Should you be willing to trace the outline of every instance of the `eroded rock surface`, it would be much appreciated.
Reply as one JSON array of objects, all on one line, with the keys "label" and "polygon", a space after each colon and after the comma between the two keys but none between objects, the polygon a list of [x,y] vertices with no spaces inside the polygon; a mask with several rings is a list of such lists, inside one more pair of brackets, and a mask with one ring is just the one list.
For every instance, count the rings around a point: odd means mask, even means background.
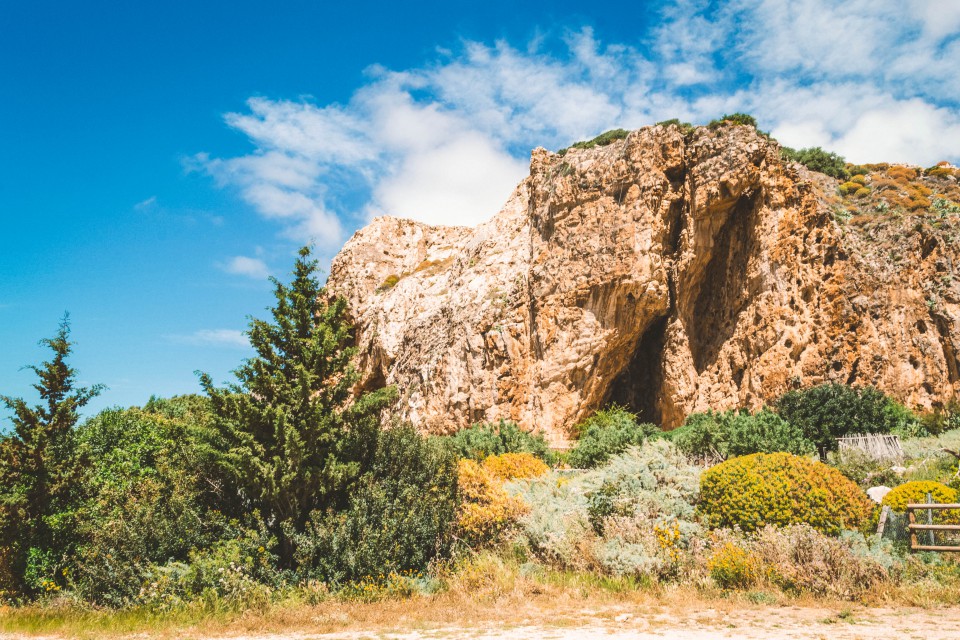
[{"label": "eroded rock surface", "polygon": [[435,227],[407,220],[379,217],[349,240],[332,264],[328,291],[347,297],[355,325],[365,385],[396,384],[401,392],[396,413],[429,432],[447,433],[481,420],[512,419],[529,429],[543,429],[557,444],[566,439],[569,427],[609,401],[619,402],[667,428],[677,426],[692,411],[758,406],[789,389],[830,381],[877,386],[910,405],[929,409],[960,391],[960,292],[954,280],[956,215],[925,226],[891,215],[880,228],[838,223],[834,216],[836,181],[780,160],[778,145],[745,126],[700,129],[685,137],[678,127],[645,127],[609,146],[554,154],[539,148],[532,153],[530,173],[495,217],[477,228]]}]

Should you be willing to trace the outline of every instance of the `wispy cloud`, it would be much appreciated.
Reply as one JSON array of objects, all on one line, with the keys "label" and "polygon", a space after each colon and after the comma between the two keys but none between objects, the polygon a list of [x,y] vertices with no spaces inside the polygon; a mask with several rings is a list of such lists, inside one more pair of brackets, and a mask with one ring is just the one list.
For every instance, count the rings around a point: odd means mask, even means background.
[{"label": "wispy cloud", "polygon": [[334,247],[343,239],[343,231],[383,213],[441,224],[474,224],[491,216],[526,172],[527,155],[533,146],[557,148],[615,127],[634,128],[672,117],[702,123],[727,111],[750,111],[786,145],[828,147],[857,162],[898,161],[929,164],[942,159],[960,160],[960,4],[915,0],[849,0],[841,5],[821,0],[733,0],[723,3],[700,0],[675,0],[663,6],[659,24],[634,43],[604,43],[589,27],[515,46],[507,42],[464,42],[458,52],[441,51],[423,67],[401,70],[371,66],[366,81],[345,104],[320,105],[306,100],[252,98],[243,112],[225,115],[226,123],[249,138],[254,147],[250,154],[227,159],[199,153],[192,163],[234,189],[263,216],[279,221],[286,236]]},{"label": "wispy cloud", "polygon": [[189,334],[172,334],[165,337],[173,343],[201,346],[244,348],[249,346],[249,340],[243,331],[231,329],[202,329]]},{"label": "wispy cloud", "polygon": [[133,207],[134,210],[140,212],[153,208],[157,203],[157,196],[152,196],[135,204]]},{"label": "wispy cloud", "polygon": [[243,256],[235,256],[222,266],[223,270],[232,274],[245,276],[257,280],[265,280],[270,274],[269,268],[264,261],[258,258]]}]

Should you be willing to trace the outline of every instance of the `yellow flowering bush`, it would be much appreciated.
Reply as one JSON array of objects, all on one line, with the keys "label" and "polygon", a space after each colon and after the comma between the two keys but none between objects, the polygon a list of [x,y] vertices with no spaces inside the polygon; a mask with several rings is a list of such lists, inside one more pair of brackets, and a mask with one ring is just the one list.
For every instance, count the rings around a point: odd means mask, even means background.
[{"label": "yellow flowering bush", "polygon": [[895,511],[905,511],[907,503],[926,503],[926,494],[930,493],[934,502],[939,503],[957,503],[957,492],[951,488],[938,482],[928,481],[911,481],[898,486],[889,492],[882,500],[882,504],[889,506]]},{"label": "yellow flowering bush", "polygon": [[837,535],[844,529],[860,529],[869,519],[873,510],[872,503],[859,487],[835,469],[812,459],[784,453],[750,455],[732,459],[708,469],[701,477],[700,509],[712,527],[737,527],[747,532],[759,530],[766,525],[782,526],[804,523],[825,534]]},{"label": "yellow flowering bush", "polygon": [[671,562],[679,562],[684,544],[679,524],[676,520],[672,522],[663,524],[655,524],[653,529],[655,538],[659,548]]},{"label": "yellow flowering bush", "polygon": [[844,195],[855,193],[862,185],[852,181],[848,181],[841,184],[838,188],[841,194]]},{"label": "yellow flowering bush", "polygon": [[486,465],[467,459],[460,459],[458,466],[458,483],[460,494],[460,503],[457,514],[456,525],[457,537],[471,546],[482,546],[492,544],[505,532],[514,526],[527,511],[527,507],[522,499],[510,496],[503,487],[503,480],[490,471]]},{"label": "yellow flowering bush", "polygon": [[501,455],[489,456],[483,461],[482,466],[493,476],[503,481],[538,477],[549,471],[549,467],[540,459],[529,453],[506,453]]},{"label": "yellow flowering bush", "polygon": [[[947,503],[957,503],[958,499],[957,491],[948,486],[934,481],[911,481],[894,488],[882,499],[882,504],[888,506],[895,511],[902,512],[906,510],[906,505],[912,503],[926,503],[926,493],[931,493],[933,502],[942,504]],[[953,510],[948,511],[934,511],[934,523],[941,524],[960,523],[960,512]],[[925,517],[926,512],[921,512]]]},{"label": "yellow flowering bush", "polygon": [[761,562],[755,554],[742,548],[733,542],[727,542],[716,549],[708,561],[707,567],[711,577],[721,588],[729,589],[736,588],[748,588],[757,583],[761,576]]}]

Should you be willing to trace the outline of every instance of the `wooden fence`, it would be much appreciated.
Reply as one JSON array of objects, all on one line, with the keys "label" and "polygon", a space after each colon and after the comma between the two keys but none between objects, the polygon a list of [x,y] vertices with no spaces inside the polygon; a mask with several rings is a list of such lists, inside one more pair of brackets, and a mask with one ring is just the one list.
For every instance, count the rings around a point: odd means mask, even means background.
[{"label": "wooden fence", "polygon": [[[933,511],[953,509],[960,510],[960,504],[953,503],[941,504],[934,504],[928,496],[928,503],[912,503],[906,505],[908,517],[908,527],[910,534],[911,551],[960,552],[960,546],[939,545],[935,544],[934,532],[960,532],[960,525],[950,524],[933,524]],[[915,511],[926,511],[926,523],[917,523]],[[924,532],[928,532],[928,544],[919,544],[917,532]]]},{"label": "wooden fence", "polygon": [[856,434],[837,439],[839,454],[851,451],[858,451],[874,459],[881,460],[901,460],[905,456],[898,436],[886,434]]}]

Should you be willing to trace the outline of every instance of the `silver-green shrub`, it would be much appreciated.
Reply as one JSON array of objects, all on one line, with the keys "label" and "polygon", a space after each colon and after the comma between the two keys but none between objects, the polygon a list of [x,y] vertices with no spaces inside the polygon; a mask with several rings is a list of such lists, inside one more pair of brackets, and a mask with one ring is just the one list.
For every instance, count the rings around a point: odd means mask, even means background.
[{"label": "silver-green shrub", "polygon": [[532,509],[522,521],[522,535],[533,553],[543,561],[563,568],[600,571],[617,575],[633,575],[660,579],[676,573],[690,545],[703,538],[703,530],[695,520],[695,505],[699,490],[700,469],[691,465],[675,446],[665,441],[651,441],[613,457],[597,469],[571,474],[554,472],[535,480],[508,485],[508,489],[523,497]]}]

